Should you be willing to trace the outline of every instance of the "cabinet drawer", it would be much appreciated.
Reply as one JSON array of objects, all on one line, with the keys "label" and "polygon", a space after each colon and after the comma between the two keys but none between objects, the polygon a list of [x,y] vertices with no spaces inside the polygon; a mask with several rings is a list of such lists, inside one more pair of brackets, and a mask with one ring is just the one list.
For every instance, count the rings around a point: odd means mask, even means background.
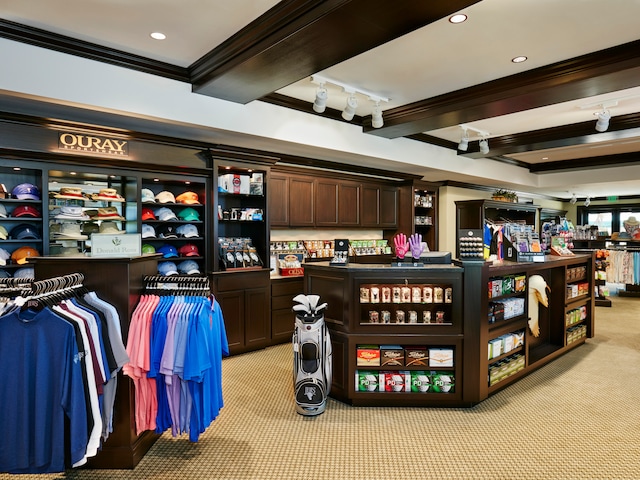
[{"label": "cabinet drawer", "polygon": [[291,311],[294,304],[293,300],[292,300],[295,295],[291,294],[291,295],[274,296],[271,300],[272,304],[272,309],[275,310],[283,309]]},{"label": "cabinet drawer", "polygon": [[217,291],[221,292],[233,290],[242,290],[269,286],[269,270],[262,270],[260,271],[239,272],[227,273],[213,276],[213,281]]},{"label": "cabinet drawer", "polygon": [[303,285],[303,277],[292,280],[273,280],[271,284],[271,289],[272,297],[283,295],[290,295],[294,296],[298,294],[303,293],[304,288]]}]

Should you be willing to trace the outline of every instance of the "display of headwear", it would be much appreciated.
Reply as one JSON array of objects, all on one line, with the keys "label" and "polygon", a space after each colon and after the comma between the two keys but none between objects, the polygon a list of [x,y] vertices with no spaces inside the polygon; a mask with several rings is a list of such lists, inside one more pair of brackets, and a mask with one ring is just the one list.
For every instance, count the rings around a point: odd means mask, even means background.
[{"label": "display of headwear", "polygon": [[117,225],[116,223],[109,221],[105,221],[100,224],[99,229],[99,233],[102,234],[124,234],[125,232],[124,230],[120,230]]},{"label": "display of headwear", "polygon": [[40,256],[39,251],[32,247],[26,246],[22,246],[14,251],[11,256],[11,258],[15,263],[23,265],[23,264],[27,263],[28,259],[31,258]]},{"label": "display of headwear", "polygon": [[195,192],[191,191],[186,191],[177,196],[175,200],[179,203],[186,204],[199,204],[199,198],[197,194]]},{"label": "display of headwear", "polygon": [[109,220],[114,221],[119,220],[121,221],[126,220],[119,213],[116,207],[102,207],[104,208],[99,208],[96,216],[92,217],[92,219],[97,220]]},{"label": "display of headwear", "polygon": [[21,205],[16,207],[15,207],[11,214],[12,217],[24,217],[26,216],[34,218],[41,218],[41,212],[32,206],[28,205]]},{"label": "display of headwear", "polygon": [[[59,228],[54,228],[50,229],[50,237],[55,240],[86,240],[89,238],[81,233],[81,228],[80,224],[75,223],[71,223],[65,222],[56,226]],[[51,227],[55,227],[52,224]]]},{"label": "display of headwear", "polygon": [[175,197],[172,192],[166,191],[162,191],[156,195],[155,198],[156,202],[161,204],[168,203],[176,203],[176,201]]},{"label": "display of headwear", "polygon": [[91,218],[83,211],[82,207],[76,206],[63,206],[58,209],[53,210],[50,215],[57,219],[80,220],[88,220]]},{"label": "display of headwear", "polygon": [[41,200],[41,195],[40,191],[38,187],[30,183],[23,183],[15,186],[12,190],[11,194],[12,198],[24,200]]},{"label": "display of headwear", "polygon": [[629,218],[623,221],[623,225],[625,230],[630,236],[634,237],[639,230],[640,232],[640,221],[637,220],[635,216],[630,216]]},{"label": "display of headwear", "polygon": [[141,191],[141,202],[144,203],[156,203],[155,198],[155,194],[150,189],[144,188]]}]

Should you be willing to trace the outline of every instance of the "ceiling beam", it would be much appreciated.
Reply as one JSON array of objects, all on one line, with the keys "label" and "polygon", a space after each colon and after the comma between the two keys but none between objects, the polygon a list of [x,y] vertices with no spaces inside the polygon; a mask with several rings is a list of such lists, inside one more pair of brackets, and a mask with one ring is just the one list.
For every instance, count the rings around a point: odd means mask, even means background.
[{"label": "ceiling beam", "polygon": [[260,98],[295,82],[452,14],[478,2],[481,0],[432,0],[428,1],[398,0],[392,2],[387,0],[284,0],[197,61],[190,67],[193,92],[244,104]]},{"label": "ceiling beam", "polygon": [[[507,156],[520,153],[601,142],[640,137],[640,112],[624,115],[611,117],[609,128],[606,132],[596,132],[595,127],[595,120],[568,125],[489,138],[490,156]],[[487,156],[480,153],[477,141],[469,142],[469,149],[465,152],[458,151],[458,155],[470,158],[483,158]]]},{"label": "ceiling beam", "polygon": [[578,169],[582,170],[589,169],[598,169],[610,167],[619,167],[640,164],[640,154],[635,152],[621,154],[597,156],[587,158],[531,164],[529,168],[532,173],[554,173],[562,171]]},{"label": "ceiling beam", "polygon": [[518,112],[640,86],[640,40],[632,42],[499,79],[384,111],[384,127],[374,128],[367,122],[364,129],[367,133],[388,138],[397,138],[484,119]]}]

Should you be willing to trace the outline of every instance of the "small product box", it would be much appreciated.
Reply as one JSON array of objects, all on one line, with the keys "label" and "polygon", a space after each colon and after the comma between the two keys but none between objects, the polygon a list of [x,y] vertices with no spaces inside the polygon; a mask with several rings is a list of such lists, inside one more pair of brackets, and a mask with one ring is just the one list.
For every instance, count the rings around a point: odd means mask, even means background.
[{"label": "small product box", "polygon": [[402,371],[393,371],[391,372],[384,372],[384,381],[384,390],[387,392],[399,392],[410,391],[410,373]]},{"label": "small product box", "polygon": [[415,367],[424,367],[428,366],[428,352],[425,347],[415,347],[405,347],[405,365]]},{"label": "small product box", "polygon": [[371,392],[380,391],[380,383],[379,372],[373,371],[360,371],[356,370],[355,375],[355,385],[356,391],[365,392]]},{"label": "small product box", "polygon": [[491,345],[491,354],[490,359],[498,357],[502,354],[503,349],[502,351],[503,342],[502,338],[497,338],[492,340],[488,343]]},{"label": "small product box", "polygon": [[226,174],[218,176],[218,183],[219,191],[227,193],[238,194],[250,194],[250,178],[248,175],[234,174]]},{"label": "small product box", "polygon": [[516,275],[514,278],[514,288],[516,293],[523,292],[526,290],[526,276],[524,275]]},{"label": "small product box", "polygon": [[453,367],[454,362],[453,359],[453,349],[449,348],[429,348],[429,367]]},{"label": "small product box", "polygon": [[380,366],[380,349],[378,345],[358,345],[356,351],[356,366],[365,366],[369,367],[374,366]]},{"label": "small product box", "polygon": [[401,346],[397,345],[380,345],[380,363],[382,367],[391,366],[404,366],[405,362],[405,351]]},{"label": "small product box", "polygon": [[435,393],[454,393],[455,389],[455,378],[453,374],[449,372],[442,372],[432,371],[430,375],[431,381],[432,391]]},{"label": "small product box", "polygon": [[427,393],[430,389],[431,385],[430,375],[425,371],[410,371],[410,388],[411,392]]},{"label": "small product box", "polygon": [[258,195],[262,196],[264,191],[263,188],[263,173],[253,172],[250,178],[250,195]]},{"label": "small product box", "polygon": [[492,283],[492,298],[500,297],[502,294],[502,280],[500,279],[494,279]]}]

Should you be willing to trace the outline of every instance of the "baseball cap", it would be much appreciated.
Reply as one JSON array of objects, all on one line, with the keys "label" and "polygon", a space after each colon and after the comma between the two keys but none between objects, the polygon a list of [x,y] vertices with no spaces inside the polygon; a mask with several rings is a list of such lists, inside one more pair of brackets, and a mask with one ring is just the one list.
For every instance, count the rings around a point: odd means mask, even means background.
[{"label": "baseball cap", "polygon": [[7,264],[7,259],[8,261],[11,257],[11,254],[6,250],[4,248],[0,248],[0,265],[4,266],[5,265]]},{"label": "baseball cap", "polygon": [[179,203],[186,204],[199,204],[199,200],[198,196],[195,192],[189,191],[187,191],[182,193],[176,197],[176,201]]},{"label": "baseball cap", "polygon": [[2,204],[0,204],[0,217],[3,218],[7,218],[8,216],[5,206]]},{"label": "baseball cap", "polygon": [[104,234],[121,234],[125,233],[125,231],[118,228],[117,224],[115,222],[105,221],[100,224],[99,229],[99,233]]},{"label": "baseball cap", "polygon": [[166,258],[179,257],[178,252],[175,247],[171,245],[165,244],[156,250],[157,252],[162,254],[164,258]]},{"label": "baseball cap", "polygon": [[172,262],[171,261],[168,261],[164,262],[160,262],[158,265],[158,272],[162,275],[168,276],[169,275],[177,275],[178,273],[176,265]]},{"label": "baseball cap", "polygon": [[195,261],[191,260],[185,260],[180,262],[177,267],[179,272],[190,275],[195,274],[200,274],[199,266]]},{"label": "baseball cap", "polygon": [[82,188],[78,187],[61,187],[58,193],[54,194],[54,197],[60,199],[84,200],[85,198],[82,192]]},{"label": "baseball cap", "polygon": [[8,239],[9,235],[5,227],[1,225],[0,226],[0,239],[4,240]]},{"label": "baseball cap", "polygon": [[167,221],[178,220],[178,218],[174,212],[170,209],[166,207],[158,208],[155,212],[156,218],[161,221]]},{"label": "baseball cap", "polygon": [[152,209],[148,208],[143,208],[142,211],[141,215],[141,219],[142,221],[149,220],[156,220],[156,217]]},{"label": "baseball cap", "polygon": [[181,236],[185,238],[195,238],[200,236],[198,230],[196,226],[192,224],[184,224],[186,225],[181,225],[176,229],[176,233]]},{"label": "baseball cap", "polygon": [[30,183],[22,183],[13,187],[11,194],[13,198],[24,200],[41,200],[41,194],[39,188],[34,185]]},{"label": "baseball cap", "polygon": [[20,240],[31,239],[41,239],[40,235],[33,225],[26,224],[22,223],[12,228],[10,234],[11,238]]},{"label": "baseball cap", "polygon": [[197,246],[193,244],[185,244],[179,248],[179,253],[181,257],[198,256],[200,256]]},{"label": "baseball cap", "polygon": [[155,203],[155,196],[153,192],[149,189],[143,188],[141,191],[141,201],[144,203]]},{"label": "baseball cap", "polygon": [[90,235],[94,233],[99,233],[99,228],[98,224],[89,222],[86,222],[82,224],[82,233],[86,235]]},{"label": "baseball cap", "polygon": [[124,198],[118,194],[117,190],[112,188],[105,188],[100,190],[98,194],[91,195],[93,200],[108,201],[123,202]]},{"label": "baseball cap", "polygon": [[29,279],[34,279],[35,277],[35,272],[33,267],[23,267],[18,269],[17,269],[14,274],[14,278]]},{"label": "baseball cap", "polygon": [[188,221],[199,221],[200,219],[198,212],[194,209],[190,207],[188,207],[178,212],[178,216],[181,220]]},{"label": "baseball cap", "polygon": [[150,244],[144,244],[141,246],[141,250],[142,254],[155,254],[156,252],[156,250],[154,246]]},{"label": "baseball cap", "polygon": [[27,216],[35,218],[40,218],[41,216],[40,212],[32,206],[26,205],[22,205],[15,207],[11,214],[12,217],[20,217]]},{"label": "baseball cap", "polygon": [[172,192],[166,191],[162,191],[155,196],[155,200],[159,203],[163,204],[166,203],[176,203],[176,200]]},{"label": "baseball cap", "polygon": [[176,227],[175,226],[170,224],[165,224],[167,225],[162,225],[158,230],[158,234],[159,238],[165,238],[163,239],[172,238],[178,238],[178,235],[176,231]]},{"label": "baseball cap", "polygon": [[11,259],[15,262],[19,264],[23,264],[27,263],[28,258],[37,257],[41,254],[34,248],[27,246],[22,246],[15,250],[11,255]]},{"label": "baseball cap", "polygon": [[141,237],[144,238],[156,238],[156,234],[155,230],[153,226],[147,224],[143,224],[142,227],[142,232]]}]

